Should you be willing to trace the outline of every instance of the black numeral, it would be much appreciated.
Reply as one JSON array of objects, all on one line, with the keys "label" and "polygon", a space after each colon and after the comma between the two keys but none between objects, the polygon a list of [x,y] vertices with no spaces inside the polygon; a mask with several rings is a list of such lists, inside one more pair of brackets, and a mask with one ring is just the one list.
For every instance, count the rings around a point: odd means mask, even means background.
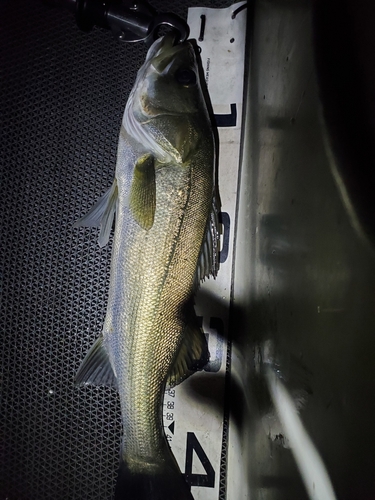
[{"label": "black numeral", "polygon": [[219,215],[219,222],[222,224],[223,228],[223,238],[222,247],[220,251],[220,263],[224,263],[227,260],[229,251],[229,245],[230,223],[230,217],[228,213],[226,212],[220,212]]},{"label": "black numeral", "polygon": [[[211,355],[208,363],[203,367],[204,371],[209,372],[215,373],[219,371],[221,367],[223,359],[224,345],[224,338],[225,330],[224,323],[222,319],[218,317],[211,317],[209,325],[210,329],[216,330],[216,348],[214,353],[210,348]],[[200,327],[203,328],[203,316],[197,316],[197,321]],[[204,332],[207,342],[209,342],[209,333]]]},{"label": "black numeral", "polygon": [[214,357],[211,352],[210,360],[204,368],[205,372],[211,372],[215,373],[219,371],[221,367],[223,358],[224,342],[224,324],[222,319],[217,317],[211,317],[209,325],[210,329],[214,329],[217,333],[216,338],[216,350]]},{"label": "black numeral", "polygon": [[[197,438],[193,432],[188,432],[187,435],[186,454],[185,469],[185,478],[190,486],[197,486],[214,488],[215,479],[215,472],[207,456]],[[199,459],[206,473],[207,474],[195,474],[192,472],[193,460],[193,454],[194,450]]]},{"label": "black numeral", "polygon": [[214,114],[217,126],[218,127],[235,127],[237,123],[237,111],[236,104],[232,103],[230,106],[231,110],[231,114]]}]

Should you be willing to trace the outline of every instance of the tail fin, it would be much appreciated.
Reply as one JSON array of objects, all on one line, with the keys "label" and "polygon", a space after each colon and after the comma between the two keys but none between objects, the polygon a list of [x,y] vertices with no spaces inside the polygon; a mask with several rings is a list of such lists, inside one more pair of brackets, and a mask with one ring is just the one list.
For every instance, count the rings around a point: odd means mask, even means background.
[{"label": "tail fin", "polygon": [[162,463],[155,467],[145,467],[136,471],[130,470],[125,462],[121,460],[115,492],[115,500],[194,500],[189,487],[177,466],[173,467],[169,464]]}]

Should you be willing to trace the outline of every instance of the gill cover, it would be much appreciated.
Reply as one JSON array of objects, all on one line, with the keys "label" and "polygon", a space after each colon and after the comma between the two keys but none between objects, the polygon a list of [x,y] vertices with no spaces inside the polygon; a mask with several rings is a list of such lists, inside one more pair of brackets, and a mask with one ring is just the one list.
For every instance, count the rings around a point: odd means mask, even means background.
[{"label": "gill cover", "polygon": [[179,164],[186,162],[191,154],[197,149],[199,142],[199,116],[205,107],[200,86],[197,64],[193,46],[188,42],[174,46],[172,37],[167,36],[157,40],[150,49],[145,62],[138,72],[137,80],[126,105],[123,123],[126,131],[138,142],[154,155],[160,163],[173,162]]}]

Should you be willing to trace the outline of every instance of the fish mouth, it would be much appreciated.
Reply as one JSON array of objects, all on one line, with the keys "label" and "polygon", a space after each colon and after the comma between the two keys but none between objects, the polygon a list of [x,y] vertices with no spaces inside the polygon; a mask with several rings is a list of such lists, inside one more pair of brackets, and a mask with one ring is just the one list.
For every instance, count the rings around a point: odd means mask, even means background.
[{"label": "fish mouth", "polygon": [[191,43],[187,41],[178,44],[174,44],[175,38],[171,35],[167,35],[160,38],[151,48],[147,56],[146,60],[158,74],[163,74],[169,71],[170,67],[174,64],[176,58],[184,58],[188,61],[193,61],[193,48]]}]

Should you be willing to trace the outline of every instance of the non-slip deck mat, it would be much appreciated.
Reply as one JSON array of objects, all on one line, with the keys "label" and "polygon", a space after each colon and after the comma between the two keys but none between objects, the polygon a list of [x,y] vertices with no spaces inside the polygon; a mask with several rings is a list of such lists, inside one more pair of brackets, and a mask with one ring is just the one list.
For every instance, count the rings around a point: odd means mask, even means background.
[{"label": "non-slip deck mat", "polygon": [[[0,318],[1,349],[0,366],[0,500],[109,500],[112,496],[118,465],[121,427],[118,397],[112,389],[74,386],[74,375],[88,349],[100,333],[105,312],[111,247],[100,249],[97,244],[97,230],[73,229],[73,224],[111,184],[114,172],[118,133],[127,97],[146,52],[144,43],[128,44],[115,41],[110,32],[98,29],[86,34],[78,30],[71,12],[51,8],[36,0],[1,0],[0,5]],[[158,11],[172,11],[186,18],[188,6],[204,4],[211,7],[222,7],[231,3],[220,0],[200,2],[153,2]]]}]

